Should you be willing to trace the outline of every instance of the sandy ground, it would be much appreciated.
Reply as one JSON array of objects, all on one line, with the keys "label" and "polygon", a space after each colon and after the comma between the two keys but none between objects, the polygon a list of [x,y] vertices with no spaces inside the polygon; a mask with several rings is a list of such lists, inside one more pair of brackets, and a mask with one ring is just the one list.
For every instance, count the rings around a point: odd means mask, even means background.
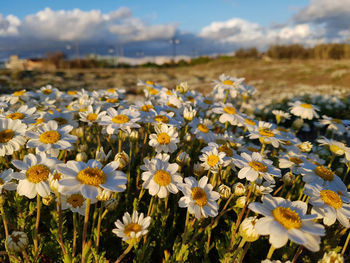
[{"label": "sandy ground", "polygon": [[170,88],[174,88],[180,81],[187,81],[191,87],[205,93],[211,90],[213,86],[213,80],[218,79],[219,75],[223,73],[233,76],[246,78],[246,83],[255,87],[261,92],[278,92],[285,89],[292,91],[298,88],[312,89],[317,86],[326,86],[330,93],[336,88],[347,89],[350,91],[350,61],[344,60],[320,60],[316,61],[312,60],[300,61],[275,61],[253,60],[247,59],[243,60],[231,59],[218,59],[205,64],[170,68],[136,68],[114,69],[88,69],[58,70],[54,72],[36,71],[16,71],[0,70],[0,93],[9,93],[15,90],[26,89],[36,89],[47,84],[51,84],[56,87],[63,90],[67,90],[84,88],[88,90],[101,89],[114,87],[121,88],[125,88],[130,94],[138,94],[140,91],[136,84],[140,80],[151,80],[164,86]]}]

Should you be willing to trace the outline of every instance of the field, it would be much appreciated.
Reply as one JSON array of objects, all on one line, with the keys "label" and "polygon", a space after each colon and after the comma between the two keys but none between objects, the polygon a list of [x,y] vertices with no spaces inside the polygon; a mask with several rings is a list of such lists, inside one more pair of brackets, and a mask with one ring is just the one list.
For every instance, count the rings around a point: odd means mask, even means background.
[{"label": "field", "polygon": [[3,70],[0,74],[0,181],[0,262],[94,262],[98,263],[117,262],[223,262],[293,262],[349,262],[350,218],[350,149],[349,145],[350,111],[350,66],[347,61],[274,61],[221,58],[205,64],[179,67],[79,70],[69,70],[53,72],[19,72]]},{"label": "field", "polygon": [[193,88],[201,92],[206,93],[212,89],[212,81],[223,73],[234,76],[241,77],[245,77],[247,85],[252,85],[260,91],[266,91],[270,94],[278,93],[282,90],[286,91],[301,90],[310,91],[316,89],[325,89],[331,93],[340,88],[350,88],[350,61],[346,60],[279,60],[271,61],[247,59],[219,58],[208,63],[189,66],[170,68],[138,68],[116,69],[91,69],[81,70],[77,69],[67,70],[59,70],[55,72],[13,72],[4,70],[0,71],[0,91],[4,92],[9,88],[14,90],[39,88],[44,85],[50,84],[63,90],[76,89],[84,88],[89,90],[98,89],[104,89],[113,87],[124,88],[133,93],[137,93],[136,84],[139,80],[152,80],[166,87],[170,88],[182,81],[186,81]]}]

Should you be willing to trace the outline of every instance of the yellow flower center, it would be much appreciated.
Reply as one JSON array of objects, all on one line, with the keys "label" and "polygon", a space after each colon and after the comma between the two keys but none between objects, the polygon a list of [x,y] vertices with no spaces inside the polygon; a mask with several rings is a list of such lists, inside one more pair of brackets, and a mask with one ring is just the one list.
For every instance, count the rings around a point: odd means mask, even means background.
[{"label": "yellow flower center", "polygon": [[64,125],[68,123],[67,119],[66,119],[62,117],[57,117],[52,120],[54,120],[60,125]]},{"label": "yellow flower center", "polygon": [[85,198],[80,194],[72,194],[72,195],[68,197],[66,201],[74,208],[80,207],[84,205],[83,204],[85,200]]},{"label": "yellow flower center", "polygon": [[212,101],[208,99],[204,99],[203,102],[206,104],[211,105],[213,102]]},{"label": "yellow flower center", "polygon": [[203,124],[199,124],[197,127],[200,131],[204,133],[208,133],[209,131],[208,127],[207,126]]},{"label": "yellow flower center", "polygon": [[267,166],[260,162],[256,161],[251,161],[247,164],[256,171],[261,172],[267,172],[268,170]]},{"label": "yellow flower center", "polygon": [[301,220],[298,214],[299,213],[297,213],[289,208],[281,207],[276,207],[272,212],[273,216],[275,219],[277,221],[287,229],[291,229],[296,228],[298,229],[301,228],[302,224]]},{"label": "yellow flower center", "polygon": [[152,86],[156,84],[154,83],[156,82],[152,81],[147,80],[146,83],[148,85],[152,85]]},{"label": "yellow flower center", "polygon": [[118,103],[119,101],[119,99],[117,98],[107,98],[106,101],[108,103]]},{"label": "yellow flower center", "polygon": [[233,86],[234,85],[234,81],[230,80],[224,80],[223,79],[222,84],[226,85],[230,85]]},{"label": "yellow flower center", "polygon": [[322,200],[323,200],[325,204],[327,204],[335,209],[337,209],[341,208],[343,203],[340,196],[336,193],[334,191],[328,190],[321,190],[320,192],[320,196]]},{"label": "yellow flower center", "polygon": [[233,152],[232,149],[231,149],[226,145],[221,145],[218,150],[220,151],[218,152],[224,152],[227,156],[231,157],[233,156]]},{"label": "yellow flower center", "polygon": [[194,97],[190,96],[187,96],[187,100],[192,103],[194,103],[195,99],[194,101]]},{"label": "yellow flower center", "polygon": [[105,90],[109,93],[115,93],[116,91],[116,89],[112,88]]},{"label": "yellow flower center", "polygon": [[130,118],[126,115],[120,114],[121,115],[117,115],[112,118],[112,122],[119,124],[123,124],[129,122]]},{"label": "yellow flower center", "polygon": [[192,194],[192,198],[196,203],[199,207],[204,206],[208,203],[208,197],[204,190],[202,188],[198,187],[194,187],[193,189],[192,187],[192,191],[191,196]]},{"label": "yellow flower center", "polygon": [[46,95],[48,95],[52,93],[52,90],[50,89],[46,89],[42,90],[42,93]]},{"label": "yellow flower center", "polygon": [[26,172],[26,176],[28,180],[29,181],[33,183],[38,183],[44,181],[48,179],[50,173],[50,169],[46,166],[41,164],[36,164],[38,165],[31,166]]},{"label": "yellow flower center", "polygon": [[335,154],[339,155],[343,155],[345,153],[344,149],[343,149],[336,145],[332,144],[330,146],[329,144],[330,151],[334,153]]},{"label": "yellow flower center", "polygon": [[216,165],[218,163],[219,159],[219,157],[215,155],[211,154],[213,155],[209,155],[207,159],[207,161],[208,165],[212,167]]},{"label": "yellow flower center", "polygon": [[77,175],[77,179],[83,184],[85,184],[95,186],[99,186],[100,184],[104,184],[106,181],[106,176],[103,171],[97,168],[93,168],[89,167],[80,171]]},{"label": "yellow flower center", "polygon": [[252,152],[259,152],[259,149],[252,147],[247,147],[248,150]]},{"label": "yellow flower center", "polygon": [[154,109],[154,106],[152,105],[144,105],[141,107],[141,111],[148,112],[151,110],[149,109]]},{"label": "yellow flower center", "polygon": [[10,141],[14,136],[15,135],[14,131],[10,129],[5,129],[7,130],[0,131],[0,143],[6,143]]},{"label": "yellow flower center", "polygon": [[330,120],[333,122],[337,124],[342,124],[343,123],[341,119],[333,118],[335,119]]},{"label": "yellow flower center", "polygon": [[91,122],[93,122],[97,120],[98,116],[96,113],[91,113],[87,115],[87,120]]},{"label": "yellow flower center", "polygon": [[334,177],[334,172],[331,170],[321,165],[320,165],[318,166],[314,169],[314,170],[317,175],[323,179],[327,181],[333,181]]},{"label": "yellow flower center", "polygon": [[158,90],[153,88],[150,88],[149,90],[150,94],[155,95],[159,94],[158,93]]},{"label": "yellow flower center", "polygon": [[154,117],[154,120],[159,123],[168,123],[169,121],[168,117],[162,115],[158,115]]},{"label": "yellow flower center", "polygon": [[126,226],[125,226],[124,230],[124,234],[128,237],[130,237],[132,232],[136,233],[141,231],[142,229],[142,228],[139,224],[135,223],[131,223]]},{"label": "yellow flower center", "polygon": [[53,180],[57,180],[58,181],[62,178],[62,174],[57,172],[56,171],[53,175]]},{"label": "yellow flower center", "polygon": [[24,90],[16,91],[12,94],[15,96],[20,96],[25,94],[26,92],[26,90],[22,89]]},{"label": "yellow flower center", "polygon": [[159,171],[156,171],[153,178],[156,183],[161,186],[166,186],[170,184],[171,182],[171,176],[167,171],[161,170],[157,170]]},{"label": "yellow flower center", "polygon": [[67,94],[70,95],[76,95],[77,93],[77,91],[67,91]]},{"label": "yellow flower center", "polygon": [[302,162],[303,164],[303,160],[297,157],[290,157],[289,160],[290,161],[297,165],[298,167]]},{"label": "yellow flower center", "polygon": [[224,107],[224,111],[229,114],[236,114],[236,109],[234,107],[228,106],[226,107]]},{"label": "yellow flower center", "polygon": [[300,104],[300,106],[307,109],[311,109],[312,107],[312,105],[310,104],[309,104],[304,103]]},{"label": "yellow flower center", "polygon": [[270,129],[266,128],[262,128],[259,130],[259,134],[262,136],[268,137],[272,137],[276,136],[274,134]]},{"label": "yellow flower center", "polygon": [[172,91],[171,90],[167,90],[166,93],[166,94],[170,96],[171,94],[172,96]]},{"label": "yellow flower center", "polygon": [[169,135],[167,133],[161,132],[163,133],[158,134],[157,139],[158,143],[164,145],[165,145],[169,144],[171,139]]},{"label": "yellow flower center", "polygon": [[47,131],[41,134],[39,139],[42,143],[47,144],[53,144],[60,140],[61,136],[57,131]]},{"label": "yellow flower center", "polygon": [[34,125],[38,125],[46,121],[45,120],[44,118],[40,118],[38,119],[37,119],[35,123],[34,124]]},{"label": "yellow flower center", "polygon": [[245,119],[245,123],[248,123],[246,124],[255,126],[256,125],[255,121],[254,121],[250,119]]},{"label": "yellow flower center", "polygon": [[282,140],[282,143],[285,145],[290,146],[293,144],[288,140]]},{"label": "yellow flower center", "polygon": [[20,119],[24,119],[25,115],[24,114],[19,112],[16,112],[14,113],[9,114],[5,117],[8,118],[9,118],[13,120]]}]

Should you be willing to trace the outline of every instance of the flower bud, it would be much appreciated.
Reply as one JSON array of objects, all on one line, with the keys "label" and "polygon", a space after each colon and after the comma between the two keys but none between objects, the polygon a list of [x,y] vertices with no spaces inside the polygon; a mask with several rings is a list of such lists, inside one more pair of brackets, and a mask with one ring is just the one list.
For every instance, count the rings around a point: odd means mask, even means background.
[{"label": "flower bud", "polygon": [[239,183],[241,182],[237,183],[233,185],[233,189],[234,195],[239,196],[244,195],[246,191],[246,190],[245,186],[241,183]]},{"label": "flower bud", "polygon": [[135,130],[134,130],[130,133],[129,138],[131,141],[138,141],[139,137],[139,132]]},{"label": "flower bud", "polygon": [[88,146],[84,144],[80,144],[80,146],[79,144],[77,148],[78,152],[86,152],[88,150]]},{"label": "flower bud", "polygon": [[295,180],[295,177],[293,173],[289,172],[288,172],[282,177],[282,181],[283,179],[284,184],[289,185],[293,184]]},{"label": "flower bud", "polygon": [[112,153],[111,149],[107,154],[107,156],[105,153],[103,147],[100,147],[100,150],[96,152],[96,160],[102,163],[107,162],[108,159]]},{"label": "flower bud", "polygon": [[104,189],[100,192],[99,193],[96,198],[98,199],[96,200],[102,201],[106,201],[110,199],[112,194],[112,192],[108,190]]},{"label": "flower bud", "polygon": [[330,252],[325,252],[325,253],[322,259],[317,262],[319,263],[342,263],[344,262],[344,258],[343,255],[334,251],[328,251]]},{"label": "flower bud", "polygon": [[243,208],[245,206],[246,200],[246,196],[243,196],[239,197],[236,201],[236,207],[241,208]]},{"label": "flower bud", "polygon": [[116,199],[112,198],[108,200],[105,203],[106,210],[107,208],[110,211],[112,211],[116,209],[118,205],[118,201]]},{"label": "flower bud", "polygon": [[197,176],[199,177],[203,175],[205,171],[203,167],[200,163],[195,163],[193,169],[193,173]]},{"label": "flower bud", "polygon": [[255,225],[258,219],[254,216],[255,217],[250,217],[246,218],[241,222],[239,230],[239,233],[243,239],[244,239],[248,242],[252,242],[256,241],[259,237],[259,235],[255,228]]},{"label": "flower bud", "polygon": [[47,196],[42,198],[42,203],[47,206],[51,205],[55,199],[54,196],[50,194],[50,195]]},{"label": "flower bud", "polygon": [[76,158],[75,157],[76,161],[80,161],[84,162],[87,161],[88,157],[86,153],[84,152],[79,152],[81,153],[77,153]]},{"label": "flower bud", "polygon": [[302,127],[304,122],[303,119],[299,118],[298,118],[292,123],[292,127],[296,130],[300,130]]},{"label": "flower bud", "polygon": [[185,153],[187,152],[182,152],[177,156],[176,160],[180,166],[188,165],[190,161],[190,157],[189,154]]},{"label": "flower bud", "polygon": [[296,145],[301,151],[306,153],[311,151],[312,147],[312,146],[311,142],[307,141],[301,143]]},{"label": "flower bud", "polygon": [[20,252],[24,250],[27,247],[28,243],[28,238],[26,234],[26,233],[19,231],[13,231],[11,235],[9,235],[6,241],[7,243],[8,250],[12,252]]},{"label": "flower bud", "polygon": [[84,129],[83,127],[80,127],[73,129],[71,133],[74,135],[78,136],[79,137],[83,137],[84,135]]},{"label": "flower bud", "polygon": [[229,198],[231,194],[231,190],[230,187],[229,187],[226,185],[223,184],[219,186],[219,193],[222,199],[227,199]]},{"label": "flower bud", "polygon": [[118,169],[122,169],[126,167],[128,164],[130,159],[128,155],[123,151],[119,153],[115,156],[114,160],[118,162],[119,162],[119,166]]}]

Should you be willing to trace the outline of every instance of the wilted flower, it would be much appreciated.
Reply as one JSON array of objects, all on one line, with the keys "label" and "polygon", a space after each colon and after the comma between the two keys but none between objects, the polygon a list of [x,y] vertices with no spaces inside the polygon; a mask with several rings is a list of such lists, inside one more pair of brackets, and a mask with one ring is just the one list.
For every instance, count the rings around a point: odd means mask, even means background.
[{"label": "wilted flower", "polygon": [[24,250],[27,247],[28,243],[28,238],[26,233],[19,231],[13,231],[11,235],[9,235],[6,241],[7,243],[7,249],[8,247],[9,251],[16,252],[20,252]]},{"label": "wilted flower", "polygon": [[338,253],[334,251],[328,251],[330,252],[325,252],[323,257],[322,259],[317,262],[319,263],[342,263],[344,262],[344,258],[343,255]]},{"label": "wilted flower", "polygon": [[117,154],[116,155],[114,159],[114,161],[118,162],[119,164],[118,169],[120,169],[120,170],[126,167],[128,164],[130,160],[129,156],[128,155],[128,154],[123,151]]}]

